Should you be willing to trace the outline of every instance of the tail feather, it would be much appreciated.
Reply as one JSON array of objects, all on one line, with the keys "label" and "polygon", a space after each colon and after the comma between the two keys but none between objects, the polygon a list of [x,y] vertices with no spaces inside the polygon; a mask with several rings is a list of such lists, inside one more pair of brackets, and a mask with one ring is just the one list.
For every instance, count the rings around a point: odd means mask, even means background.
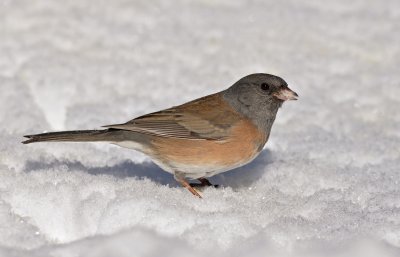
[{"label": "tail feather", "polygon": [[67,131],[53,132],[31,135],[23,136],[29,139],[21,143],[26,144],[37,142],[57,141],[78,142],[101,141],[110,141],[110,135],[113,132],[109,129],[104,130],[85,130]]}]

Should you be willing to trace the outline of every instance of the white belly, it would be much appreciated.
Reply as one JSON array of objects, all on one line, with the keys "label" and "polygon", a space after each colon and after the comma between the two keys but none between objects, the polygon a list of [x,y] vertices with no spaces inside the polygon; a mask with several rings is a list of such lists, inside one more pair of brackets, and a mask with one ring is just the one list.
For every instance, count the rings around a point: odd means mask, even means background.
[{"label": "white belly", "polygon": [[148,153],[150,149],[145,148],[143,145],[133,141],[122,141],[118,142],[111,142],[112,144],[117,145],[121,147],[122,147],[139,151],[143,153],[148,154]]}]

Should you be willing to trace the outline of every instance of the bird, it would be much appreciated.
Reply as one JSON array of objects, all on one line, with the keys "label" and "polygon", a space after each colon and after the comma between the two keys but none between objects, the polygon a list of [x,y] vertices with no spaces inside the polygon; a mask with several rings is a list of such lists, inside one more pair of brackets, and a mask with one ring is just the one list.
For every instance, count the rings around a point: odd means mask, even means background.
[{"label": "bird", "polygon": [[[175,180],[197,197],[202,198],[196,187],[201,186],[212,186],[208,178],[215,175],[247,164],[257,157],[264,147],[269,138],[273,124],[279,109],[286,100],[298,100],[298,94],[289,88],[285,80],[278,76],[264,73],[256,73],[245,76],[228,88],[222,91],[193,100],[181,105],[137,117],[125,123],[102,126],[104,129],[90,130],[82,130],[51,132],[23,136],[29,139],[21,143],[26,144],[38,142],[106,142],[141,152],[147,155],[160,167],[174,176]],[[198,180],[201,184],[190,184],[187,180]]]}]

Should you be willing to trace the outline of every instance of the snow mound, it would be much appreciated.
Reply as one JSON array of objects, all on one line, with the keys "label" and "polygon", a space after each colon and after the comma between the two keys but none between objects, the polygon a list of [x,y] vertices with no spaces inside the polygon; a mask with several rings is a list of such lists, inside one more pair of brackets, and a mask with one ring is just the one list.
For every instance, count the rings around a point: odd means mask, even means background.
[{"label": "snow mound", "polygon": [[[395,0],[321,2],[304,0],[264,1],[123,1],[39,1],[0,1],[0,125],[0,256],[189,256],[298,256],[400,256],[400,141],[399,82],[400,50],[398,29],[400,4]],[[48,143],[21,145],[22,135],[61,129],[93,129],[102,125],[123,122],[142,114],[168,107],[226,88],[242,76],[257,72],[266,72],[281,75],[300,96],[299,101],[286,103],[279,112],[269,142],[258,158],[248,165],[210,179],[222,187],[204,189],[202,201],[194,197],[176,183],[170,174],[163,172],[143,154],[107,144]]]}]

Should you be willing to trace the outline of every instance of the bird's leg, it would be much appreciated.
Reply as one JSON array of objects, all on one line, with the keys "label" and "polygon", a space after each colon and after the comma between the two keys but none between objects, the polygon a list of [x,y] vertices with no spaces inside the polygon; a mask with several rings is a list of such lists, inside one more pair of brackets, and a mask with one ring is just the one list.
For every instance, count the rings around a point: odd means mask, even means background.
[{"label": "bird's leg", "polygon": [[179,183],[180,181],[181,185],[188,189],[192,194],[199,197],[199,198],[203,198],[202,197],[189,183],[185,180],[180,180]]},{"label": "bird's leg", "polygon": [[183,175],[179,172],[175,172],[174,177],[181,185],[187,189],[194,195],[200,198],[202,198],[202,196],[186,181]]}]

